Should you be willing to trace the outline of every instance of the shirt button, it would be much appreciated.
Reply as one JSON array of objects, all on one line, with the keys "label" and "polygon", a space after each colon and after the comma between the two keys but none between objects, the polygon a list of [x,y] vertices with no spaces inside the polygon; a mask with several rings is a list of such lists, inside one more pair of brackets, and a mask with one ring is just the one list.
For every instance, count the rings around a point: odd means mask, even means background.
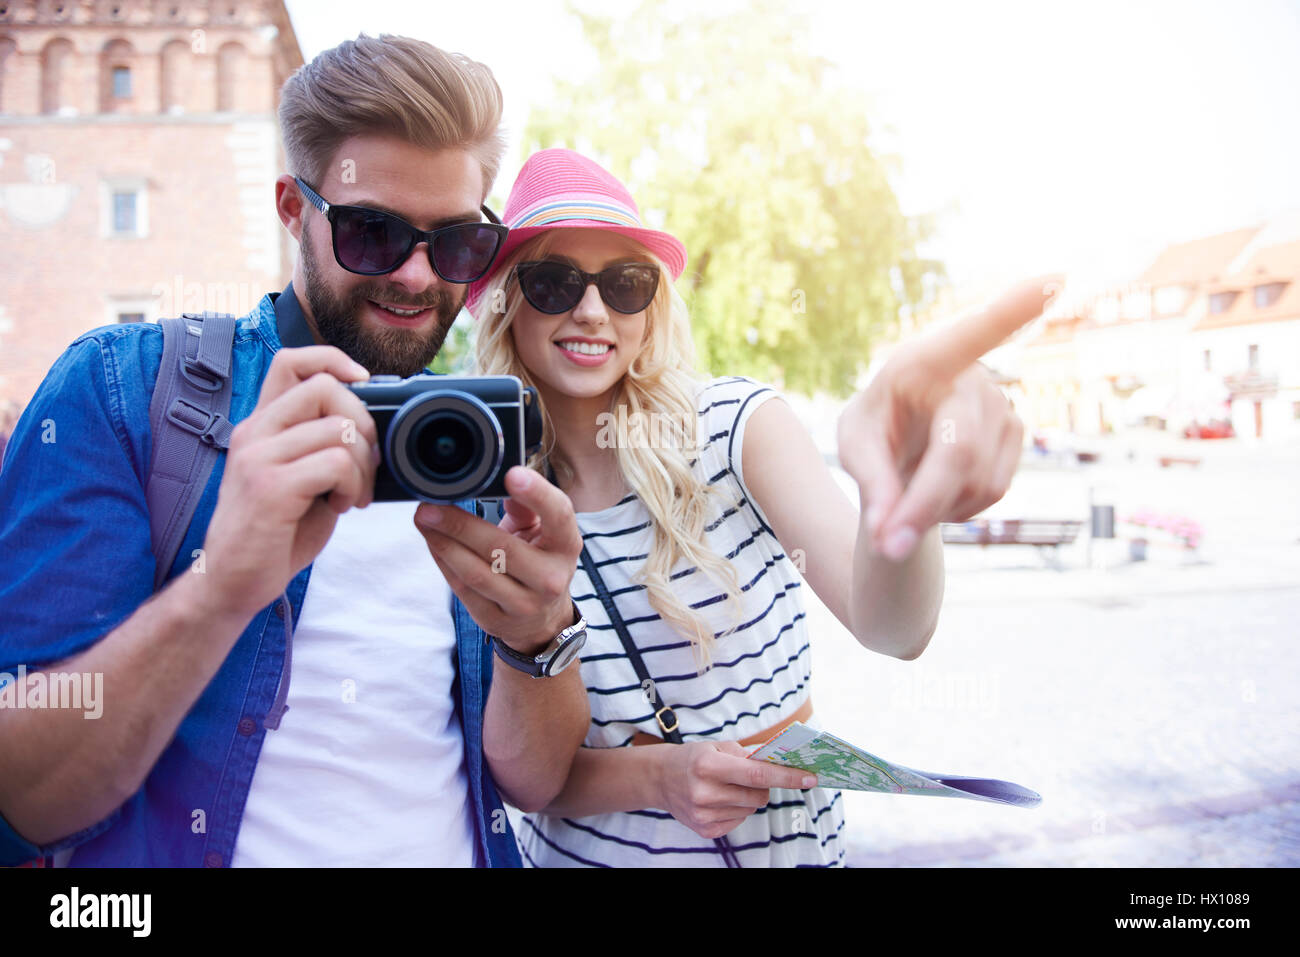
[{"label": "shirt button", "polygon": [[273,606],[273,611],[276,617],[284,620],[286,611],[283,599],[278,599]]},{"label": "shirt button", "polygon": [[252,735],[256,730],[256,722],[250,717],[242,717],[238,723],[237,728],[240,735],[247,736]]},{"label": "shirt button", "polygon": [[220,854],[216,852],[209,852],[205,855],[204,862],[205,867],[212,868],[220,868],[223,862]]}]

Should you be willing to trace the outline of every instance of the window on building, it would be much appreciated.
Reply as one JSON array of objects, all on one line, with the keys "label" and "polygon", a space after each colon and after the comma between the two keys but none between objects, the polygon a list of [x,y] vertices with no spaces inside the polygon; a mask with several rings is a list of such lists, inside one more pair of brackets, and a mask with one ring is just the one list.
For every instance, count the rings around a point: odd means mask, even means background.
[{"label": "window on building", "polygon": [[1252,371],[1258,370],[1259,366],[1259,348],[1257,344],[1250,344],[1248,347],[1248,368]]},{"label": "window on building", "polygon": [[243,46],[235,42],[231,42],[222,45],[218,51],[217,62],[217,111],[234,111],[241,108],[241,80],[245,71],[246,53]]},{"label": "window on building", "polygon": [[1261,309],[1269,307],[1278,301],[1287,284],[1286,282],[1274,282],[1254,286],[1254,307]]},{"label": "window on building", "polygon": [[[10,59],[15,55],[16,47],[16,42],[8,36],[0,36],[0,113],[5,112],[5,77],[10,72],[15,61]],[[0,11],[0,17],[5,15]]]},{"label": "window on building", "polygon": [[1212,371],[1211,360],[1211,350],[1207,349],[1203,351],[1204,367],[1204,371]]},{"label": "window on building", "polygon": [[129,67],[121,66],[112,67],[112,90],[114,98],[121,99],[131,98],[132,93],[131,71]]},{"label": "window on building", "polygon": [[41,111],[46,114],[67,115],[76,113],[77,92],[73,84],[75,71],[71,69],[74,50],[72,43],[64,37],[58,37],[46,44],[41,53]]},{"label": "window on building", "polygon": [[139,291],[133,294],[114,294],[105,297],[102,303],[103,319],[100,324],[153,322],[157,319],[159,302],[158,298]]},{"label": "window on building", "polygon": [[1209,300],[1209,312],[1212,314],[1220,314],[1229,311],[1238,295],[1238,291],[1225,291],[1210,295]]},{"label": "window on building", "polygon": [[100,181],[99,196],[100,220],[100,236],[107,239],[124,238],[143,238],[149,236],[149,182],[146,177],[125,175],[106,178]]},{"label": "window on building", "polygon": [[112,195],[112,231],[116,234],[136,235],[139,231],[138,227],[137,206],[138,194],[133,190],[115,190]]}]

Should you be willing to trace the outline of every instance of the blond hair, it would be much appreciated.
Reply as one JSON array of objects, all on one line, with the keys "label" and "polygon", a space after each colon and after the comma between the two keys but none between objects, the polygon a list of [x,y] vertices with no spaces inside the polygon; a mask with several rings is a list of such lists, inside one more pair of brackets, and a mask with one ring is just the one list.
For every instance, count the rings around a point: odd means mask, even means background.
[{"label": "blond hair", "polygon": [[[654,540],[643,566],[630,578],[645,587],[649,604],[666,623],[691,640],[702,672],[711,663],[715,639],[733,632],[741,617],[741,587],[733,564],[710,549],[705,542],[706,525],[718,512],[740,504],[739,498],[726,495],[722,484],[711,486],[694,475],[688,453],[698,454],[696,392],[706,378],[695,370],[695,354],[686,306],[669,278],[671,272],[662,261],[637,244],[638,254],[659,267],[661,283],[646,313],[646,329],[638,353],[614,390],[609,412],[616,415],[622,406],[627,420],[642,421],[651,416],[666,424],[667,442],[615,442],[613,446],[623,478],[641,500],[652,520]],[[555,247],[557,230],[549,230],[521,245],[496,268],[476,304],[476,371],[480,374],[509,374],[536,388],[537,383],[518,357],[510,330],[524,300],[517,284],[510,281],[515,263],[545,255]],[[679,599],[669,575],[682,558],[722,586],[736,623],[715,636],[705,616]],[[543,401],[543,446],[526,464],[542,473],[548,463],[564,485],[574,477],[574,470],[557,451],[554,427]]]},{"label": "blond hair", "polygon": [[421,40],[383,34],[376,38],[362,34],[318,55],[287,78],[280,95],[279,119],[289,171],[318,187],[325,176],[325,167],[346,138],[367,134],[390,135],[431,150],[458,148],[468,151],[482,165],[484,198],[496,178],[505,144],[500,129],[503,96],[489,68],[460,54],[447,53]]}]

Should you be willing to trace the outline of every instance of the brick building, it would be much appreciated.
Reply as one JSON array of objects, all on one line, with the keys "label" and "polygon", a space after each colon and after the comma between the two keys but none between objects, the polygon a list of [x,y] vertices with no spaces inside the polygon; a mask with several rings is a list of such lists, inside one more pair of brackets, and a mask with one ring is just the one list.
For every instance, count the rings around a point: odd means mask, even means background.
[{"label": "brick building", "polygon": [[0,401],[26,402],[61,351],[82,332],[106,324],[205,309],[246,312],[265,292],[282,288],[292,273],[291,240],[274,214],[273,180],[285,168],[275,115],[279,88],[303,59],[282,0],[0,0],[0,331]]}]

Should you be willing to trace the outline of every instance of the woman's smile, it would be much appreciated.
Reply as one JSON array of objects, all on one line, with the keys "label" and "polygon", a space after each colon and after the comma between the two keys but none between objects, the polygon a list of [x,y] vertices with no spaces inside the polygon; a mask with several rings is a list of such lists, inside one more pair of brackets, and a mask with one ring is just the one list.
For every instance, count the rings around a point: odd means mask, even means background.
[{"label": "woman's smile", "polygon": [[555,342],[556,346],[564,356],[576,365],[590,367],[602,365],[609,359],[615,348],[614,344],[608,341],[581,337],[568,337]]}]

